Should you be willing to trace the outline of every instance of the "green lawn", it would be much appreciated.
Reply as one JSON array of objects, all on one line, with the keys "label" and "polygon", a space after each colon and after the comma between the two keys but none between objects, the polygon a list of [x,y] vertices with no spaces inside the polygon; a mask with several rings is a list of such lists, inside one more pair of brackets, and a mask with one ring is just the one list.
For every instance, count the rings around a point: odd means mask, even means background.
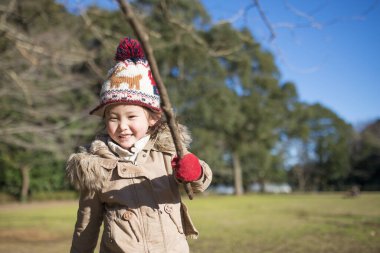
[{"label": "green lawn", "polygon": [[[190,240],[191,253],[242,252],[265,252],[314,253],[318,252],[339,253],[380,253],[380,194],[376,194],[363,194],[356,198],[344,198],[342,194],[249,195],[241,197],[223,196],[196,197],[193,201],[186,200],[195,223],[200,233],[200,238],[196,240]],[[70,242],[72,231],[75,221],[77,203],[70,201],[64,202],[52,202],[25,204],[14,204],[0,205],[0,253],[61,253],[69,251]]]}]

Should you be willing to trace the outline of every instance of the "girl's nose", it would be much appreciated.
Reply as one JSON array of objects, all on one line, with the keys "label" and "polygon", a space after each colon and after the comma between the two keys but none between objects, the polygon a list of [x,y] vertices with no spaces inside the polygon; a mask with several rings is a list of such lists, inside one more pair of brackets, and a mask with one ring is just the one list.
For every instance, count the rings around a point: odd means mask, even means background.
[{"label": "girl's nose", "polygon": [[122,130],[123,131],[128,129],[129,128],[128,125],[127,121],[123,119],[121,119],[119,123],[119,127],[121,131]]}]

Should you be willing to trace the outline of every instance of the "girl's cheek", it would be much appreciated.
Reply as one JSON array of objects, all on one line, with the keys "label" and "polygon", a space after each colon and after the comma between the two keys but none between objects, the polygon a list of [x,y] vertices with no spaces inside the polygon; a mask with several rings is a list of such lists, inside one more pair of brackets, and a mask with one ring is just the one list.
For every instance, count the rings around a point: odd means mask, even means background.
[{"label": "girl's cheek", "polygon": [[117,124],[116,124],[113,122],[107,122],[106,127],[108,131],[113,131],[117,128]]}]

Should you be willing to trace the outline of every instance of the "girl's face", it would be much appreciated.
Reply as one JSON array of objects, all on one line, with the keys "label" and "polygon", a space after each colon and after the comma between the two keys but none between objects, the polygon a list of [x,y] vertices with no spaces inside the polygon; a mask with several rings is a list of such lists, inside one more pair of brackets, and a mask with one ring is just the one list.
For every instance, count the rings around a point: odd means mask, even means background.
[{"label": "girl's face", "polygon": [[128,149],[132,147],[137,141],[146,135],[149,127],[154,125],[158,121],[150,116],[148,111],[144,108],[136,105],[118,104],[107,106],[105,114],[106,128],[108,133],[110,137],[124,149]]}]

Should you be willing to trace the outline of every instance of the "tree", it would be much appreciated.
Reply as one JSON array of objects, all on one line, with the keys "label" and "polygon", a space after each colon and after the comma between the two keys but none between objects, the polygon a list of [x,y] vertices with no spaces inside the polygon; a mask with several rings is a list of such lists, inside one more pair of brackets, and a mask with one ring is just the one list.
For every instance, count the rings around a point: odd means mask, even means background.
[{"label": "tree", "polygon": [[96,98],[90,87],[98,82],[88,73],[83,74],[83,66],[90,66],[95,56],[77,40],[75,35],[80,28],[78,24],[78,18],[66,12],[63,6],[57,4],[51,0],[27,1],[9,1],[4,5],[0,28],[3,35],[0,40],[1,48],[0,53],[3,60],[0,66],[0,72],[3,77],[0,82],[0,117],[1,121],[0,136],[0,148],[2,152],[3,169],[5,174],[19,174],[18,169],[22,172],[22,182],[19,191],[12,190],[7,182],[0,187],[9,189],[12,193],[21,195],[22,199],[26,199],[29,186],[34,186],[36,190],[43,182],[36,184],[29,177],[42,168],[56,161],[61,161],[59,174],[63,175],[63,162],[75,144],[88,137],[90,131],[94,130],[94,122],[83,120],[87,112],[83,110],[90,104],[95,104]]},{"label": "tree", "polygon": [[380,174],[379,176],[380,170],[380,118],[367,125],[363,130],[359,132],[357,137],[353,146],[352,155],[352,161],[353,165],[348,179],[348,183],[354,185],[358,185],[361,189],[366,190],[380,190]]},{"label": "tree", "polygon": [[347,177],[350,170],[350,150],[353,134],[352,127],[346,123],[330,110],[319,104],[312,105],[304,105],[298,109],[298,117],[297,124],[298,126],[291,136],[293,143],[292,149],[297,149],[297,157],[292,169],[292,174],[296,179],[298,187],[302,190],[306,190],[306,185],[308,190],[338,190],[344,188],[344,181]]},{"label": "tree", "polygon": [[[307,152],[298,152],[298,162],[292,171],[299,171],[298,183],[305,186],[311,181],[317,188],[327,188],[331,183],[342,182],[347,170],[347,146],[350,128],[332,112],[320,105],[307,105],[299,102],[294,83],[280,83],[280,74],[275,64],[273,55],[264,49],[247,29],[238,29],[227,23],[212,24],[200,1],[139,0],[132,3],[149,36],[159,68],[180,123],[187,125],[194,134],[192,150],[214,167],[215,183],[235,183],[237,194],[242,194],[245,188],[254,181],[285,181],[286,156],[289,144],[301,143]],[[34,191],[62,189],[64,161],[76,146],[86,143],[100,126],[99,122],[87,116],[90,107],[96,105],[100,85],[111,65],[116,44],[124,36],[134,36],[131,29],[118,10],[106,10],[93,6],[76,15],[70,13],[52,0],[11,0],[2,2],[0,28],[3,35],[0,39],[0,54],[3,60],[0,65],[0,72],[4,78],[0,82],[0,137],[0,160],[1,172],[0,189],[24,196]],[[45,174],[54,174],[54,180],[46,179]]]},{"label": "tree", "polygon": [[[279,169],[278,165],[282,163],[280,157],[272,153],[281,135],[280,129],[286,125],[287,106],[294,97],[290,97],[287,90],[292,84],[279,85],[279,75],[271,54],[262,50],[247,30],[238,31],[227,24],[212,27],[209,31],[204,33],[204,37],[210,48],[217,49],[218,52],[229,52],[208,60],[209,65],[202,64],[205,73],[210,73],[211,78],[207,81],[201,83],[202,87],[198,90],[193,81],[192,85],[194,94],[192,101],[184,114],[191,115],[191,127],[207,129],[216,136],[218,145],[223,148],[220,156],[225,163],[224,167],[233,167],[235,182],[235,193],[239,195],[243,193],[242,172],[246,177],[245,186],[252,180],[269,180]],[[202,144],[203,148],[208,147]]]}]

